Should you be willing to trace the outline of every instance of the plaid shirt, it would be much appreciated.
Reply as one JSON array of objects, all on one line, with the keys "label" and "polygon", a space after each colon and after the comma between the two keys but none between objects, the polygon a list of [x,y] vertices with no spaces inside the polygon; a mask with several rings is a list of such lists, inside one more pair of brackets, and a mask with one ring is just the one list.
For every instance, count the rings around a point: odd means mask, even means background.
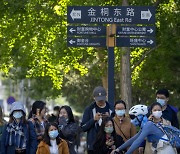
[{"label": "plaid shirt", "polygon": [[40,121],[39,120],[36,116],[37,115],[33,115],[31,119],[29,119],[34,125],[37,137],[42,136],[44,135],[45,129],[45,128],[48,123],[47,119],[43,118],[43,121],[42,122]]}]

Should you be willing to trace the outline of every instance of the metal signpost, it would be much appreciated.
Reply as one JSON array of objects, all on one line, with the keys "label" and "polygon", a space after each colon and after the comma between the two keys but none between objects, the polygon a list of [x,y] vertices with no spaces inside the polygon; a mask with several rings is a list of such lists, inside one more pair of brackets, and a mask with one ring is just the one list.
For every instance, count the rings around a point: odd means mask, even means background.
[{"label": "metal signpost", "polygon": [[[133,24],[155,24],[155,7],[151,6],[67,6],[67,22],[70,24],[81,23],[84,25],[76,26],[68,26],[67,31],[68,36],[67,41],[67,47],[107,47],[108,51],[108,100],[112,105],[114,102],[114,46],[121,47],[154,47],[156,43],[155,42],[155,26],[136,26]],[[83,24],[112,24],[106,27],[104,26],[88,26]],[[120,24],[121,26],[117,26],[114,24]],[[130,26],[131,23],[134,26]],[[125,26],[121,25],[125,24]]]}]

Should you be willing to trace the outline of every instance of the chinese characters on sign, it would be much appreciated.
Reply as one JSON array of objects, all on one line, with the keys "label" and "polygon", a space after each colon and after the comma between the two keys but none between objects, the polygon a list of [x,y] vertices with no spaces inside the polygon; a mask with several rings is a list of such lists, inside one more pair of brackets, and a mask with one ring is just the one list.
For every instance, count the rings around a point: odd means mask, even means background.
[{"label": "chinese characters on sign", "polygon": [[155,27],[153,26],[118,26],[116,32],[117,35],[122,35],[120,36],[129,35],[139,35],[154,36],[155,34]]},{"label": "chinese characters on sign", "polygon": [[[151,47],[155,46],[155,39],[150,37],[155,36],[155,26],[130,26],[130,24],[155,24],[155,7],[147,6],[141,6],[143,7],[137,6],[68,6],[67,11],[67,17],[68,23],[98,24],[119,24],[122,26],[117,26],[116,33],[116,46],[121,47]],[[76,46],[83,47],[106,47],[106,26],[88,26],[84,25],[82,26],[68,26],[67,31],[68,36],[70,36],[67,41],[67,45],[70,47]],[[121,25],[126,24],[126,27]],[[143,36],[150,36],[149,38]],[[77,37],[74,36],[79,36]]]},{"label": "chinese characters on sign", "polygon": [[141,38],[137,37],[132,38],[134,37],[129,38],[131,37],[117,37],[116,39],[116,43],[117,47],[151,47],[155,46],[155,40],[154,38],[150,38],[140,37]]},{"label": "chinese characters on sign", "polygon": [[151,7],[127,6],[106,6],[102,7],[98,6],[91,6],[93,7],[87,6],[68,6],[68,23],[108,23],[127,24],[153,24],[155,21],[155,7]]},{"label": "chinese characters on sign", "polygon": [[102,36],[104,35],[105,37],[106,33],[106,27],[104,26],[68,26],[67,30],[67,34],[70,35],[95,35]]},{"label": "chinese characters on sign", "polygon": [[84,47],[105,47],[106,45],[106,39],[105,37],[93,38],[72,38],[74,37],[70,38],[70,36],[67,40],[68,46],[71,47],[75,46]]}]

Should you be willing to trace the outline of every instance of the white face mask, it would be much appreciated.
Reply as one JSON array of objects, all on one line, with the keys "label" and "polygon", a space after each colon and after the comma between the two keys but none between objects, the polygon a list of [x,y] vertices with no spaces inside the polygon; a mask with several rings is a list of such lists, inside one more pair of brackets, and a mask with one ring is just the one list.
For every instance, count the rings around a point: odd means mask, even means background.
[{"label": "white face mask", "polygon": [[116,115],[119,116],[124,116],[125,114],[125,110],[124,109],[122,110],[115,110]]},{"label": "white face mask", "polygon": [[22,111],[14,111],[13,113],[13,117],[17,119],[20,119],[23,115]]},{"label": "white face mask", "polygon": [[160,104],[162,105],[160,106],[165,106],[166,105],[166,101],[163,99],[156,99],[156,101]]},{"label": "white face mask", "polygon": [[155,111],[153,113],[152,111],[152,115],[156,118],[159,119],[162,115],[162,111]]}]

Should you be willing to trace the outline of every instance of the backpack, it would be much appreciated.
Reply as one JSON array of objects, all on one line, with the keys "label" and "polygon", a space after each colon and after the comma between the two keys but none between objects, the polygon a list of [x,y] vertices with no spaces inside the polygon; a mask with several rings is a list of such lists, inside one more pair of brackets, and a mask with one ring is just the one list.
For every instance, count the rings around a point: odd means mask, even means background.
[{"label": "backpack", "polygon": [[[176,148],[180,148],[180,130],[175,127],[171,126],[158,124],[159,125],[155,125],[162,130],[165,134],[166,135],[167,135],[169,143],[173,146],[172,147]],[[167,139],[160,138],[163,140],[166,140],[167,142]]]}]

